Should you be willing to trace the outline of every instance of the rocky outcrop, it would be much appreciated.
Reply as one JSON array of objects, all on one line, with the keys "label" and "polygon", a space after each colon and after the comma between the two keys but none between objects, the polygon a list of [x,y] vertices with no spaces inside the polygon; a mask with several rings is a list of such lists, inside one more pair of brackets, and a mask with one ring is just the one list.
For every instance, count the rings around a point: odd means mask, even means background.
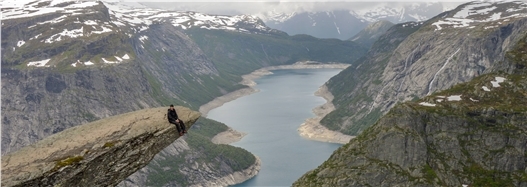
[{"label": "rocky outcrop", "polygon": [[353,135],[358,134],[374,123],[391,108],[400,102],[415,100],[438,91],[447,89],[456,84],[468,81],[480,75],[494,71],[507,69],[508,64],[500,63],[504,60],[506,52],[512,48],[525,33],[527,27],[526,2],[475,2],[464,4],[451,11],[443,13],[425,22],[415,22],[399,24],[392,27],[374,44],[366,56],[355,65],[345,70],[327,82],[327,86],[335,97],[333,101],[337,109],[325,117],[321,122],[330,129]]},{"label": "rocky outcrop", "polygon": [[527,35],[524,35],[505,56],[502,64],[509,67],[504,71],[493,72],[478,77],[466,83],[456,85],[449,89],[435,93],[421,99],[400,104],[394,107],[374,125],[333,153],[331,157],[320,166],[301,177],[293,186],[527,186],[527,99]]},{"label": "rocky outcrop", "polygon": [[[107,118],[90,123],[70,128],[17,151],[2,156],[2,186],[114,186],[136,171],[149,163],[155,155],[180,137],[174,125],[168,123],[166,117],[166,108],[151,108],[123,114]],[[200,117],[200,113],[181,107],[175,107],[180,117],[189,128]]]}]

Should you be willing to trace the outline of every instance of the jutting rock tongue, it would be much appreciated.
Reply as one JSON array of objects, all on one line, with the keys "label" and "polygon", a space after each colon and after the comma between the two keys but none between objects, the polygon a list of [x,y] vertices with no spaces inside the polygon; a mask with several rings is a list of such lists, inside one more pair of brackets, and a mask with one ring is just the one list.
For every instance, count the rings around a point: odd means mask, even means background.
[{"label": "jutting rock tongue", "polygon": [[[2,156],[2,186],[114,186],[139,169],[147,165],[155,155],[180,137],[174,125],[168,123],[166,117],[166,107],[141,110],[123,114],[67,129],[61,132],[48,137],[32,145],[23,148],[18,151]],[[197,121],[201,113],[182,107],[176,107],[179,116],[184,121],[188,128]]]}]

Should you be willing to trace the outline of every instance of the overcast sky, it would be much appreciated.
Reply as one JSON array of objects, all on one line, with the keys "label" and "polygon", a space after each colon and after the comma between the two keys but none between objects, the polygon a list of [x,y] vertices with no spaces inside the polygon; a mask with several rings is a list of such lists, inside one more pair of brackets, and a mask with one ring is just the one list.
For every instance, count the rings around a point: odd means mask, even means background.
[{"label": "overcast sky", "polygon": [[[238,14],[258,14],[258,13],[271,11],[288,13],[292,12],[317,11],[346,10],[358,10],[370,8],[387,2],[391,5],[413,2],[438,2],[440,1],[424,0],[408,0],[402,1],[390,0],[386,1],[376,0],[371,1],[361,0],[286,0],[288,1],[266,0],[251,1],[245,0],[231,0],[227,1],[223,0],[121,0],[125,2],[140,2],[151,7],[175,10],[194,11],[212,14],[225,14],[229,15]],[[454,8],[460,4],[469,1],[451,0],[441,0],[443,5],[449,8]]]}]

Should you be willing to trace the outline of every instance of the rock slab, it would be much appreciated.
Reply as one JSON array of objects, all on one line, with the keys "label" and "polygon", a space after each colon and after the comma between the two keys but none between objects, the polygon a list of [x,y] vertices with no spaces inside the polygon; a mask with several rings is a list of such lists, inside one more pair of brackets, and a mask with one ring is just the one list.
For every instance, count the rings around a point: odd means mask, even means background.
[{"label": "rock slab", "polygon": [[[6,155],[2,156],[2,185],[7,187],[16,186],[114,186],[136,171],[147,165],[155,155],[180,137],[174,125],[168,123],[166,117],[167,107],[140,110],[107,118],[83,125],[70,128],[46,138],[36,143]],[[176,109],[180,117],[185,123],[188,129],[200,117],[200,113],[183,107],[178,106]]]}]

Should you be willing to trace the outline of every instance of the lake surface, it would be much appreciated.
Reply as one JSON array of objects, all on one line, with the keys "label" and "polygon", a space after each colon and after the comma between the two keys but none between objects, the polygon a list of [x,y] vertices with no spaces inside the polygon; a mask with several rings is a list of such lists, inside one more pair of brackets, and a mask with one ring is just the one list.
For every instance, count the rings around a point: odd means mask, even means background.
[{"label": "lake surface", "polygon": [[314,92],[330,78],[338,73],[341,69],[305,69],[301,70],[281,70],[271,71],[275,73],[256,80],[256,87],[260,92],[231,101],[209,112],[207,117],[224,123],[238,131],[248,133],[243,139],[230,145],[244,148],[260,158],[262,162],[261,169],[257,176],[237,186],[289,186],[308,171],[314,169],[328,159],[335,149],[340,148],[341,144],[327,143],[314,141],[303,138],[298,134],[297,129],[305,120],[314,116],[312,109],[326,102],[323,98],[315,96]]}]

